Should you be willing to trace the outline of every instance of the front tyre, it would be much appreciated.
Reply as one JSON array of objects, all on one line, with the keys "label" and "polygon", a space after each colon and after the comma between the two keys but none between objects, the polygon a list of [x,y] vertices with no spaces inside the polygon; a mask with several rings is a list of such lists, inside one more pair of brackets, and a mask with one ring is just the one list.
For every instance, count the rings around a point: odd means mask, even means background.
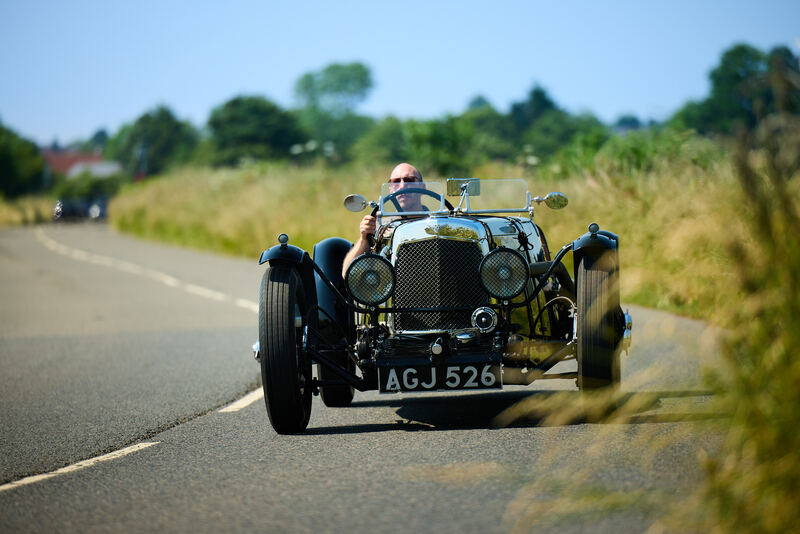
[{"label": "front tyre", "polygon": [[306,305],[302,283],[296,270],[288,266],[278,265],[267,268],[262,279],[259,306],[259,340],[261,352],[261,369],[265,401],[269,420],[278,434],[291,434],[305,431],[309,421],[312,401],[310,384],[311,372],[310,362],[302,350],[303,331],[306,324]]},{"label": "front tyre", "polygon": [[577,278],[577,323],[576,328],[578,372],[578,386],[580,390],[591,390],[608,387],[617,387],[620,382],[620,354],[617,346],[619,339],[615,318],[619,305],[619,290],[616,271],[600,268],[600,261],[588,268],[584,258],[578,267]]}]

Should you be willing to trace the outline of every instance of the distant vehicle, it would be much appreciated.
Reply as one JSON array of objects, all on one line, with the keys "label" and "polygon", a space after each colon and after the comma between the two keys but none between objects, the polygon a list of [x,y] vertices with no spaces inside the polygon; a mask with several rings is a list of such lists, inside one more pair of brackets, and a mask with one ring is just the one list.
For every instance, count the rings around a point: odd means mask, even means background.
[{"label": "distant vehicle", "polygon": [[55,204],[53,210],[53,221],[72,221],[86,219],[97,221],[105,219],[107,215],[107,207],[108,199],[105,197],[100,197],[90,200],[79,198],[68,198],[58,199]]},{"label": "distant vehicle", "polygon": [[[575,379],[580,390],[614,387],[620,383],[620,352],[630,344],[631,317],[620,308],[618,236],[591,223],[586,233],[563,246],[552,258],[542,229],[533,221],[534,203],[557,209],[567,206],[567,197],[559,191],[533,198],[524,180],[449,179],[446,188],[456,206],[446,199],[441,182],[384,184],[378,202],[369,202],[359,194],[346,197],[344,206],[355,212],[370,206],[379,223],[369,251],[353,260],[342,279],[343,259],[353,244],[335,236],[314,245],[313,255],[288,243],[289,237],[281,233],[277,245],[261,253],[260,264],[269,264],[262,280],[259,301],[259,339],[252,347],[261,367],[267,412],[274,430],[283,434],[302,432],[309,422],[312,394],[320,393],[326,406],[349,406],[356,390],[377,390],[382,393],[498,389],[508,384],[525,385],[544,378]],[[576,360],[577,372],[548,373],[559,361]],[[574,275],[560,262],[570,250],[573,256]],[[312,362],[319,366],[316,378],[312,372]]]}]

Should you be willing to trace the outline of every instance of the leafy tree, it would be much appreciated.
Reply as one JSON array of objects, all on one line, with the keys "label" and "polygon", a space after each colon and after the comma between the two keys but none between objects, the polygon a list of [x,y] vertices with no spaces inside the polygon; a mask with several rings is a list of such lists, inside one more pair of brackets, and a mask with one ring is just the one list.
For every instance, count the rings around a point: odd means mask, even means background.
[{"label": "leafy tree", "polygon": [[357,105],[366,98],[373,85],[371,73],[368,67],[358,61],[346,64],[332,63],[320,71],[306,73],[298,79],[295,85],[295,93],[304,108],[318,110],[334,116],[342,116],[353,112]]},{"label": "leafy tree", "polygon": [[308,131],[314,139],[324,144],[332,144],[335,150],[334,159],[346,159],[350,146],[373,125],[372,119],[355,113],[355,109],[368,95],[373,85],[371,73],[368,67],[358,62],[345,64],[333,63],[319,71],[306,73],[298,79],[295,85],[295,93],[302,107],[299,113],[301,123]]},{"label": "leafy tree", "polygon": [[361,161],[373,163],[396,163],[410,159],[409,148],[409,140],[405,125],[397,118],[390,116],[372,125],[370,129],[355,142],[352,151],[355,157]]},{"label": "leafy tree", "polygon": [[562,147],[570,143],[575,136],[579,134],[583,135],[587,142],[598,147],[608,138],[608,133],[606,128],[598,119],[591,115],[572,116],[562,110],[552,109],[541,116],[523,135],[523,142],[530,145],[533,154],[541,160],[545,160],[553,155]]},{"label": "leafy tree", "polygon": [[668,122],[668,126],[678,129],[693,129],[702,134],[712,133],[716,128],[716,113],[709,99],[699,101],[692,101],[688,102],[678,110]]},{"label": "leafy tree", "polygon": [[636,130],[642,128],[642,124],[638,117],[632,114],[622,114],[613,125],[616,130],[625,131]]},{"label": "leafy tree", "polygon": [[528,129],[532,124],[549,111],[556,110],[557,106],[542,87],[536,85],[529,93],[527,100],[512,104],[510,111],[510,117],[518,132],[522,132]]},{"label": "leafy tree", "polygon": [[783,113],[800,114],[800,68],[798,60],[786,46],[779,46],[770,51],[767,57],[768,80],[773,93],[774,109]]},{"label": "leafy tree", "polygon": [[765,55],[757,49],[748,45],[741,44],[735,46],[723,53],[720,63],[710,74],[712,86],[710,98],[710,104],[715,116],[714,125],[716,130],[728,133],[732,132],[736,124],[743,124],[750,128],[756,125],[758,116],[766,111],[764,107],[766,99],[766,66]]},{"label": "leafy tree", "polygon": [[468,104],[467,109],[470,110],[475,110],[483,108],[490,108],[492,107],[489,101],[482,95],[477,95],[472,98]]},{"label": "leafy tree", "polygon": [[14,132],[0,124],[0,194],[9,197],[14,197],[40,189],[43,185],[44,173],[44,161],[40,154],[37,146],[32,142],[19,136]]},{"label": "leafy tree", "polygon": [[472,124],[455,117],[449,116],[444,119],[419,122],[409,121],[409,140],[411,160],[423,168],[431,169],[443,176],[467,173],[477,163],[475,155],[472,149],[474,141],[474,130]]},{"label": "leafy tree", "polygon": [[263,97],[251,96],[237,96],[212,111],[208,123],[216,149],[214,160],[216,164],[227,165],[235,164],[243,158],[263,159],[287,156],[292,145],[304,141],[306,136],[294,115],[281,109],[277,105]]},{"label": "leafy tree", "polygon": [[167,106],[160,106],[140,116],[132,125],[124,125],[107,144],[107,150],[109,157],[118,161],[132,174],[143,176],[160,173],[173,164],[186,161],[197,142],[197,134],[191,124],[178,120]]},{"label": "leafy tree", "polygon": [[373,124],[373,120],[369,117],[352,113],[348,113],[341,115],[336,115],[316,109],[305,108],[298,111],[299,122],[305,129],[311,133],[312,138],[318,141],[323,145],[328,144],[333,147],[333,152],[328,156],[333,160],[348,159],[350,149],[354,142],[369,131]]},{"label": "leafy tree", "polygon": [[675,126],[694,129],[701,133],[716,133],[731,134],[740,126],[752,130],[762,118],[777,111],[794,114],[800,113],[800,71],[797,57],[786,47],[776,47],[768,55],[749,45],[738,44],[723,53],[718,66],[713,69],[709,75],[712,87],[709,97],[701,101],[688,103],[675,113],[670,123]]},{"label": "leafy tree", "polygon": [[105,152],[105,147],[109,139],[109,135],[105,129],[98,129],[90,138],[85,140],[74,143],[70,148],[76,150],[83,152]]},{"label": "leafy tree", "polygon": [[510,117],[497,111],[487,103],[487,106],[472,107],[459,117],[460,121],[469,123],[469,127],[474,131],[473,149],[476,154],[483,158],[491,160],[504,159],[513,156],[516,151],[515,142],[515,127]]}]

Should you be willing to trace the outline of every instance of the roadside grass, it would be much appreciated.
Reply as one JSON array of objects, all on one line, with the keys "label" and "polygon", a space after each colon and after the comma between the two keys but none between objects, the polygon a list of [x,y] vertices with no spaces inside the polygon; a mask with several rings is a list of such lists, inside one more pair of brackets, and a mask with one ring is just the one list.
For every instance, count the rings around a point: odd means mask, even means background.
[{"label": "roadside grass", "polygon": [[109,210],[112,225],[118,229],[146,238],[228,254],[256,258],[262,250],[276,244],[279,233],[289,234],[291,244],[310,251],[315,243],[326,237],[339,236],[354,240],[362,214],[347,212],[342,203],[345,195],[356,192],[368,196],[378,189],[377,183],[390,173],[391,168],[357,169],[333,169],[325,167],[298,167],[269,163],[259,163],[245,168],[224,170],[213,170],[205,168],[184,168],[162,178],[128,186],[113,200]]},{"label": "roadside grass", "polygon": [[0,198],[0,228],[10,226],[14,226],[34,224],[40,223],[52,220],[53,199],[47,196],[40,195],[36,196],[28,196],[10,200]]}]

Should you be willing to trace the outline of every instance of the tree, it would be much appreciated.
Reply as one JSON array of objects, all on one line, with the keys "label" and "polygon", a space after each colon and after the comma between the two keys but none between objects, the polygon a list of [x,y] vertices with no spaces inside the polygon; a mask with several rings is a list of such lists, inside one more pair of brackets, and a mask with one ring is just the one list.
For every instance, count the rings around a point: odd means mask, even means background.
[{"label": "tree", "polygon": [[373,125],[369,130],[356,141],[352,149],[354,156],[361,161],[372,163],[394,163],[409,160],[409,141],[405,125],[397,118],[389,116]]},{"label": "tree", "polygon": [[549,111],[558,109],[555,103],[541,86],[536,85],[529,93],[527,100],[512,104],[510,111],[510,117],[518,132],[520,133],[528,129],[532,124]]},{"label": "tree", "polygon": [[582,135],[585,141],[598,148],[608,137],[607,129],[598,119],[591,115],[572,116],[562,110],[552,109],[541,116],[523,135],[523,141],[531,147],[533,155],[541,160],[545,160],[553,155],[562,147],[571,142],[576,135]]},{"label": "tree", "polygon": [[359,61],[346,64],[332,63],[320,71],[306,73],[298,79],[295,85],[295,93],[300,102],[302,107],[323,112],[337,117],[351,113],[367,96],[373,85],[370,69]]},{"label": "tree", "polygon": [[302,107],[299,113],[301,123],[315,140],[334,147],[333,159],[345,159],[352,144],[361,136],[367,132],[373,123],[372,119],[355,113],[355,109],[368,95],[373,85],[371,73],[368,67],[359,62],[345,64],[333,63],[319,71],[306,73],[298,79],[295,85],[295,93]]},{"label": "tree", "polygon": [[484,108],[490,108],[492,107],[489,101],[482,95],[477,95],[472,98],[468,104],[467,109],[470,110],[474,110]]},{"label": "tree", "polygon": [[619,131],[625,131],[636,130],[642,128],[642,124],[638,117],[632,114],[624,114],[619,116],[614,124],[614,128]]},{"label": "tree", "polygon": [[307,137],[294,115],[282,109],[266,98],[254,96],[237,96],[212,111],[208,123],[216,149],[214,160],[216,164],[231,165],[238,163],[242,158],[266,159],[287,156],[292,145],[305,141]]},{"label": "tree", "polygon": [[773,103],[775,110],[783,113],[800,114],[800,68],[798,60],[786,46],[779,46],[770,51],[767,57],[768,80],[773,93]]},{"label": "tree", "polygon": [[709,97],[700,101],[688,103],[675,113],[670,124],[684,128],[692,128],[701,133],[715,133],[732,134],[739,128],[753,129],[759,121],[768,115],[777,112],[796,114],[800,112],[800,71],[797,57],[786,47],[775,47],[768,55],[747,44],[738,44],[723,52],[719,65],[710,72],[711,90]]},{"label": "tree", "polygon": [[481,157],[490,160],[504,159],[513,156],[516,150],[514,141],[515,135],[515,126],[510,117],[497,111],[487,103],[487,105],[478,107],[472,107],[459,117],[460,121],[469,123],[470,129],[474,132],[473,145],[474,152]]},{"label": "tree", "polygon": [[108,141],[107,146],[110,157],[120,162],[130,173],[141,177],[162,172],[170,166],[187,160],[197,142],[198,136],[191,124],[178,120],[168,107],[160,106],[140,116],[132,125],[124,125],[113,138]]},{"label": "tree", "polygon": [[44,162],[36,145],[32,142],[21,137],[11,130],[0,124],[0,194],[9,197],[14,197],[40,189],[43,185],[44,173]]},{"label": "tree", "polygon": [[735,46],[723,53],[719,65],[710,72],[711,87],[710,104],[715,116],[714,124],[715,130],[731,134],[738,123],[752,129],[760,116],[766,112],[765,106],[767,102],[766,73],[765,55],[757,49],[748,45],[742,44]]},{"label": "tree", "polygon": [[419,122],[413,121],[408,122],[410,151],[411,159],[419,166],[426,169],[432,169],[442,176],[467,173],[477,163],[475,154],[472,150],[474,139],[474,131],[472,125],[467,121],[463,121],[456,117],[449,116],[444,119]]}]

